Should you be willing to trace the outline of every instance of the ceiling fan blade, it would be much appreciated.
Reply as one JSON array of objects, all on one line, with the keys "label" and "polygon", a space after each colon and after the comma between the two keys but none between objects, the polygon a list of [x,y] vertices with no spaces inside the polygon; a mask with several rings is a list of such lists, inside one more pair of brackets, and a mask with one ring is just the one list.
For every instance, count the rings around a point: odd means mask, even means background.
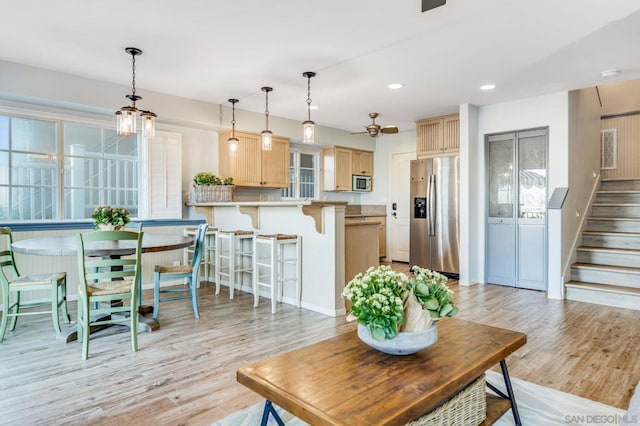
[{"label": "ceiling fan blade", "polygon": [[446,4],[446,0],[422,0],[422,12],[425,12],[438,7],[442,6]]},{"label": "ceiling fan blade", "polygon": [[369,132],[365,131],[362,131],[364,132],[354,132],[350,133],[350,135],[365,134]]},{"label": "ceiling fan blade", "polygon": [[388,126],[390,127],[385,127],[381,128],[380,132],[384,134],[394,134],[398,133],[399,129],[395,126]]}]

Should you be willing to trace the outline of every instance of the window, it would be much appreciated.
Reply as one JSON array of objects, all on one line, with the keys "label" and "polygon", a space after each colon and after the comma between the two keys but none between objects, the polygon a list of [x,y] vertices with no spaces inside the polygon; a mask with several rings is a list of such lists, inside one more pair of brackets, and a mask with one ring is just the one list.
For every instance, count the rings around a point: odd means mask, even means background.
[{"label": "window", "polygon": [[138,181],[137,140],[136,136],[118,137],[115,130],[83,125],[65,123],[63,135],[64,143],[64,219],[79,219],[91,217],[92,210],[99,205],[111,205],[125,207],[134,217],[138,215]]},{"label": "window", "polygon": [[[121,205],[130,210],[133,216],[137,216],[138,194],[138,142],[135,136],[118,138],[113,129],[94,125],[68,123],[60,119],[49,120],[5,115],[0,115],[0,220],[48,220],[89,218],[95,206],[102,204]],[[59,129],[63,130],[59,137]]]},{"label": "window", "polygon": [[319,153],[318,151],[308,147],[295,147],[293,144],[290,151],[290,184],[289,188],[283,189],[281,194],[283,198],[317,198],[317,189]]}]

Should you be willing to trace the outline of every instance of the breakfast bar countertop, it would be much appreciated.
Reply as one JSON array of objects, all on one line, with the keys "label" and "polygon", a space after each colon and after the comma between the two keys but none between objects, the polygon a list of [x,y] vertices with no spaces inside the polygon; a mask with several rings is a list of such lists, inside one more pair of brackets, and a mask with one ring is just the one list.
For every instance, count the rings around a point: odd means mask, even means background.
[{"label": "breakfast bar countertop", "polygon": [[199,207],[227,207],[231,206],[248,207],[275,207],[298,206],[308,205],[321,206],[327,205],[328,206],[348,205],[347,201],[325,201],[306,199],[301,199],[299,200],[289,200],[267,201],[240,201],[218,202],[202,202],[198,203],[194,202],[185,204],[188,206]]}]

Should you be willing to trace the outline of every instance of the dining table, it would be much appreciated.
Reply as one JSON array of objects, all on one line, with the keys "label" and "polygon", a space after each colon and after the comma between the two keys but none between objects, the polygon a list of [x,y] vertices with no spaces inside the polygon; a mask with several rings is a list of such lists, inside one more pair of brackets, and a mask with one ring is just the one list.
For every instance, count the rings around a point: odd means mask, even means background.
[{"label": "dining table", "polygon": [[[13,242],[12,248],[15,253],[44,256],[77,256],[77,236],[71,233],[70,235],[52,236],[26,239]],[[194,242],[193,237],[189,236],[144,232],[142,242],[142,253],[167,251],[185,248],[191,246]],[[85,247],[85,254],[94,257],[104,257],[119,258],[123,256],[133,255],[135,253],[136,241],[89,242]],[[150,332],[158,329],[160,325],[158,321],[144,315],[153,312],[153,306],[139,305],[139,332]],[[74,325],[63,330],[59,337],[67,343],[77,340],[77,327]],[[110,325],[92,327],[92,333]]]}]

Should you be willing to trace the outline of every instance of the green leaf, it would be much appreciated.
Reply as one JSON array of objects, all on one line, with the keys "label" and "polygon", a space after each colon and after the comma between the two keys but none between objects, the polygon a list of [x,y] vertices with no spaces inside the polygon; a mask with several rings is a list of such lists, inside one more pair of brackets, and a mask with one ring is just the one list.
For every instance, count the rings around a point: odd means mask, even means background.
[{"label": "green leaf", "polygon": [[438,310],[439,308],[439,303],[437,299],[435,298],[430,298],[426,300],[426,301],[423,305],[425,308],[431,311],[432,310]]},{"label": "green leaf", "polygon": [[447,316],[452,317],[458,313],[459,309],[457,307],[453,307],[451,311],[447,314]]},{"label": "green leaf", "polygon": [[386,336],[384,329],[378,328],[373,328],[375,329],[371,330],[372,337],[376,340],[385,340]]},{"label": "green leaf", "polygon": [[415,291],[416,295],[423,296],[428,296],[429,294],[429,289],[427,285],[423,283],[418,283],[418,284],[415,289]]},{"label": "green leaf", "polygon": [[439,312],[440,316],[446,316],[453,308],[453,306],[449,303],[448,303],[442,307]]}]

